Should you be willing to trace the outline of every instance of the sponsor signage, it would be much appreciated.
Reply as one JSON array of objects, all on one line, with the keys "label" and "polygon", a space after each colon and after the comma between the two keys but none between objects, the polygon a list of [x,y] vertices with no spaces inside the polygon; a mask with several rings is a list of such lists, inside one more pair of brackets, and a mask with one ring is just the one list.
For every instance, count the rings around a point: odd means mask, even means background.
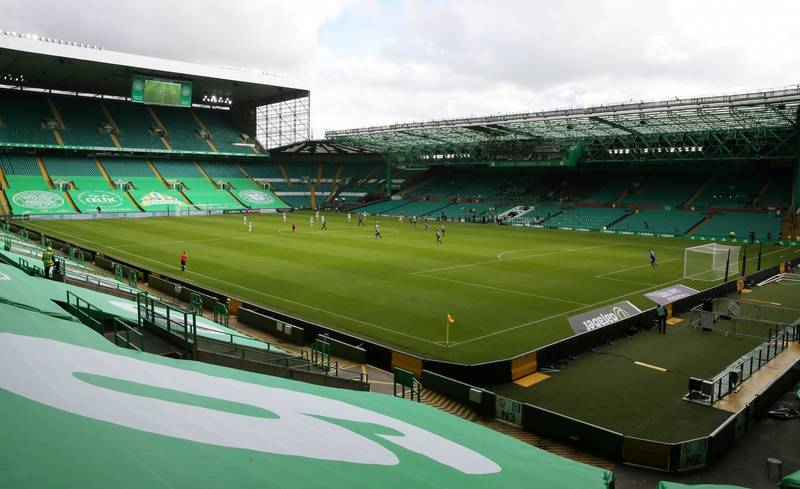
[{"label": "sponsor signage", "polygon": [[575,334],[579,334],[606,326],[627,318],[631,317],[641,312],[635,305],[628,301],[622,301],[604,307],[569,317],[568,320]]},{"label": "sponsor signage", "polygon": [[142,197],[140,200],[140,204],[144,207],[154,206],[161,205],[171,205],[182,206],[186,205],[185,203],[176,198],[172,196],[163,194],[158,192],[150,192]]},{"label": "sponsor signage", "polygon": [[691,296],[697,293],[698,291],[692,288],[679,284],[673,286],[645,294],[645,297],[660,305],[666,305],[680,299]]}]

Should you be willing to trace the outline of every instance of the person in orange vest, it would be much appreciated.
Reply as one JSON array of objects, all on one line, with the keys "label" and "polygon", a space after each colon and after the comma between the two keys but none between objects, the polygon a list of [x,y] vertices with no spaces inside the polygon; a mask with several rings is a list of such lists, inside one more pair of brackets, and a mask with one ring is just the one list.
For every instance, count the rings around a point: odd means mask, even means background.
[{"label": "person in orange vest", "polygon": [[186,270],[186,265],[188,257],[186,252],[184,251],[183,251],[180,257],[181,269],[184,273]]}]

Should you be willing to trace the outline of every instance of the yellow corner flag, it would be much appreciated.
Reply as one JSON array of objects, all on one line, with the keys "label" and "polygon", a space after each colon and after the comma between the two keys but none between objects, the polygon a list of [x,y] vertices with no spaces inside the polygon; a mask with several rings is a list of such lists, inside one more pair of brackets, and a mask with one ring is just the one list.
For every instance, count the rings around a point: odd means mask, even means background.
[{"label": "yellow corner flag", "polygon": [[454,324],[454,319],[452,315],[448,314],[447,317],[447,319],[448,323],[453,324]]}]

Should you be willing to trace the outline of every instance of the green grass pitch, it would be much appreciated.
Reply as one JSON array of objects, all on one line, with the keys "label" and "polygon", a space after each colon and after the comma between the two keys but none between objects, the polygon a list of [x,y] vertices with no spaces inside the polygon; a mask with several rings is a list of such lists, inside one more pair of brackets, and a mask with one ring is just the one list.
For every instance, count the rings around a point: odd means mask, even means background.
[{"label": "green grass pitch", "polygon": [[[449,223],[442,244],[436,244],[433,232],[438,223],[432,222],[430,231],[393,219],[381,219],[384,239],[374,238],[373,218],[367,219],[365,227],[358,227],[355,217],[348,223],[344,214],[327,213],[328,232],[309,224],[309,213],[291,213],[285,224],[280,215],[250,215],[254,231],[248,232],[241,215],[113,220],[30,222],[30,227],[119,258],[265,306],[430,357],[459,362],[482,362],[519,354],[573,334],[566,317],[620,300],[630,300],[642,309],[654,306],[643,294],[678,282],[701,289],[715,284],[682,280],[683,250],[699,243],[685,240]],[[797,249],[764,247],[764,266],[796,255]],[[455,318],[449,345],[444,344],[447,313]],[[179,271],[179,254],[185,249],[190,257],[186,274]],[[655,270],[648,265],[647,249],[654,248],[660,264]],[[755,269],[755,253],[751,247],[749,269]],[[290,222],[297,223],[297,232],[291,233]]]}]

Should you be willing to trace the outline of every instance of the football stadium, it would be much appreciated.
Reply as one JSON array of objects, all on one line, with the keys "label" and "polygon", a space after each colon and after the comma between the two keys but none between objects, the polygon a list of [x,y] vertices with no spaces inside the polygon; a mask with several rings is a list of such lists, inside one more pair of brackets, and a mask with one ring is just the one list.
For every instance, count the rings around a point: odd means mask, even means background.
[{"label": "football stadium", "polygon": [[800,488],[800,231],[800,85],[713,95],[331,130],[312,139],[310,90],[288,79],[260,72],[151,57],[0,30],[0,343],[3,455],[0,459],[0,486],[12,488],[161,487],[493,487],[596,488],[767,487]]}]

